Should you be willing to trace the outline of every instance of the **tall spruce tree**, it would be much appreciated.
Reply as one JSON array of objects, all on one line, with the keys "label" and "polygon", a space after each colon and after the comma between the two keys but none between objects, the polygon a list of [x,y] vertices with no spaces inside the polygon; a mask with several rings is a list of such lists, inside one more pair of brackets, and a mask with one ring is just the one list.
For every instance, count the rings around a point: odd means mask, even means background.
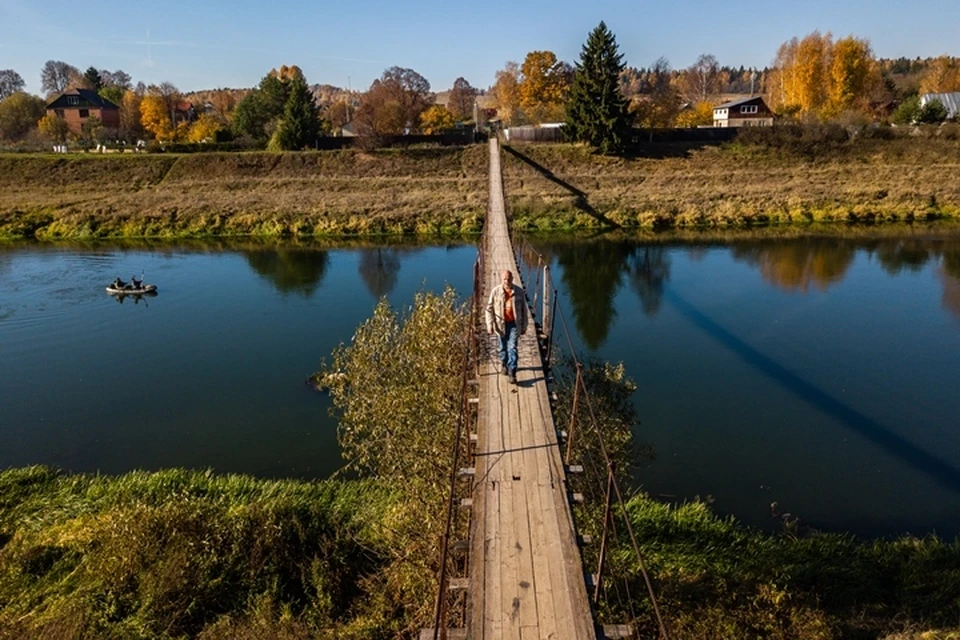
[{"label": "tall spruce tree", "polygon": [[615,153],[622,150],[628,141],[631,127],[627,109],[627,102],[619,87],[619,77],[624,68],[614,36],[602,21],[590,34],[582,49],[580,59],[576,64],[573,80],[566,104],[566,132],[572,139],[589,143],[604,153]]},{"label": "tall spruce tree", "polygon": [[301,74],[297,74],[288,81],[288,96],[285,104],[282,118],[269,145],[271,149],[280,150],[300,150],[306,148],[311,148],[315,145],[320,129],[320,123],[317,108],[305,79]]}]

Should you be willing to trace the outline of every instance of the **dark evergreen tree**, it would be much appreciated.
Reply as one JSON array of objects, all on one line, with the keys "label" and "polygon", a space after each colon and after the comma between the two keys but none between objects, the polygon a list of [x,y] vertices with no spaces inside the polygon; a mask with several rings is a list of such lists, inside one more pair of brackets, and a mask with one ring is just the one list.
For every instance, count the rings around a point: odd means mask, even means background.
[{"label": "dark evergreen tree", "polygon": [[99,71],[95,67],[91,66],[85,71],[84,76],[86,83],[91,90],[98,92],[103,88],[103,82]]},{"label": "dark evergreen tree", "polygon": [[270,143],[270,148],[278,150],[300,150],[306,148],[311,148],[315,145],[320,129],[320,124],[317,107],[314,102],[312,94],[303,76],[298,74],[288,81],[288,96],[284,108],[283,116]]},{"label": "dark evergreen tree", "polygon": [[572,139],[587,142],[605,153],[614,153],[620,151],[628,141],[631,127],[627,109],[627,102],[619,87],[619,77],[624,68],[614,36],[602,21],[590,34],[582,49],[580,59],[576,64],[573,80],[566,104],[566,132]]}]

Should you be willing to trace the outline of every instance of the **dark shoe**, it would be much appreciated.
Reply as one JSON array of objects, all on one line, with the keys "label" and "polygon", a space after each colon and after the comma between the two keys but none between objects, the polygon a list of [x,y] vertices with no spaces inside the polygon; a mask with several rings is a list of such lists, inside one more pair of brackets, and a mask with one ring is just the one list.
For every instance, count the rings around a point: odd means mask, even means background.
[{"label": "dark shoe", "polygon": [[507,367],[506,363],[502,363],[501,366],[501,371],[502,375],[509,375],[509,371]]},{"label": "dark shoe", "polygon": [[516,385],[517,381],[515,373],[511,373],[509,374],[508,375],[508,382],[511,384]]}]

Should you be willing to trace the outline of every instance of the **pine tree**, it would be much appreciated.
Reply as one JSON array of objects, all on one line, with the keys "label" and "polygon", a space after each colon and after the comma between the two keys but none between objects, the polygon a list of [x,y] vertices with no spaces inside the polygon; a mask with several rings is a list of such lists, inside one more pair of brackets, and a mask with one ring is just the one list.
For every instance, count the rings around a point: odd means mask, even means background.
[{"label": "pine tree", "polygon": [[627,111],[627,102],[619,87],[619,77],[624,68],[614,36],[602,21],[590,34],[582,49],[580,59],[576,64],[573,81],[566,104],[566,132],[572,139],[587,142],[604,153],[614,153],[620,151],[628,141],[631,127]]},{"label": "pine tree", "polygon": [[318,112],[311,93],[305,79],[300,73],[289,80],[288,95],[284,108],[283,116],[270,143],[271,149],[282,150],[298,150],[314,146],[320,130]]}]

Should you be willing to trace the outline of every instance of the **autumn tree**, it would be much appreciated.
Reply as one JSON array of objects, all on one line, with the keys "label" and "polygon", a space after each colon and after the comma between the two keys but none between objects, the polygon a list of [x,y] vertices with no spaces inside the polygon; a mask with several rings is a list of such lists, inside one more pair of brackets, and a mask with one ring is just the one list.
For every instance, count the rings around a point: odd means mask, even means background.
[{"label": "autumn tree", "polygon": [[128,89],[125,92],[120,103],[120,126],[121,130],[131,141],[135,139],[140,138],[143,134],[143,128],[141,122],[141,106],[142,96],[135,91]]},{"label": "autumn tree", "polygon": [[284,108],[283,115],[270,141],[269,148],[273,150],[300,150],[314,147],[320,131],[320,125],[318,111],[303,74],[297,68],[296,72],[287,77],[285,81],[288,89],[288,96]]},{"label": "autumn tree", "polygon": [[400,67],[392,67],[384,71],[380,79],[375,80],[363,98],[356,114],[355,119],[364,131],[379,135],[399,134],[418,126],[420,116],[432,103],[432,96],[429,82],[414,70]]},{"label": "autumn tree", "polygon": [[110,71],[102,68],[99,72],[103,87],[117,87],[124,90],[132,88],[132,80],[131,76],[122,70]]},{"label": "autumn tree", "polygon": [[22,77],[15,71],[11,69],[0,70],[0,101],[15,93],[22,91],[25,87],[25,83]]},{"label": "autumn tree", "polygon": [[619,79],[624,66],[613,34],[602,21],[591,33],[582,48],[580,58],[575,67],[572,84],[566,104],[566,132],[572,139],[588,143],[606,153],[620,151],[629,140],[630,124],[627,112],[627,102],[620,90]]},{"label": "autumn tree", "polygon": [[945,55],[936,58],[931,61],[920,83],[920,93],[944,93],[960,91],[960,62],[956,59]]},{"label": "autumn tree", "polygon": [[59,143],[65,142],[70,132],[69,126],[65,120],[50,112],[38,121],[38,128],[41,133],[53,141]]},{"label": "autumn tree", "polygon": [[708,102],[699,102],[691,108],[682,111],[676,116],[675,126],[682,128],[692,128],[700,126],[710,126],[713,122],[713,105]]},{"label": "autumn tree", "polygon": [[420,128],[426,134],[431,135],[453,127],[456,121],[453,113],[447,108],[441,105],[435,104],[426,109],[420,116]]},{"label": "autumn tree", "polygon": [[324,116],[334,130],[339,130],[351,120],[351,108],[347,101],[341,100],[331,104],[326,108]]},{"label": "autumn tree", "polygon": [[464,77],[459,77],[455,81],[451,90],[448,95],[447,108],[452,115],[454,119],[462,121],[473,119],[473,110],[476,97],[476,91]]},{"label": "autumn tree", "polygon": [[522,113],[520,109],[520,96],[519,92],[520,78],[520,67],[516,62],[508,61],[503,69],[496,72],[495,81],[491,91],[495,106],[502,123],[508,126],[519,122],[522,117]]},{"label": "autumn tree", "polygon": [[169,109],[162,95],[152,93],[143,97],[140,104],[140,118],[142,127],[160,141],[172,141],[174,137],[174,128]]},{"label": "autumn tree", "polygon": [[823,35],[816,31],[799,40],[795,39],[781,45],[774,63],[774,68],[767,76],[768,101],[772,109],[782,114],[797,114],[804,117],[829,117],[851,110],[868,111],[871,96],[882,96],[882,79],[868,40],[848,36],[834,42],[830,34]]},{"label": "autumn tree", "polygon": [[633,116],[636,125],[647,128],[659,128],[672,127],[679,111],[679,97],[671,79],[672,74],[668,60],[661,56],[654,64],[647,74],[647,82],[649,86],[649,93],[633,101],[630,106],[630,111]]},{"label": "autumn tree", "polygon": [[568,66],[557,59],[552,51],[533,51],[528,53],[520,69],[522,78],[518,88],[520,105],[528,119],[537,123],[562,119],[564,98],[569,82],[570,71]]},{"label": "autumn tree", "polygon": [[216,141],[217,133],[225,127],[222,122],[216,115],[204,113],[194,122],[190,124],[187,136],[188,141],[194,143],[212,142]]},{"label": "autumn tree", "polygon": [[873,54],[868,41],[850,36],[837,41],[833,44],[829,57],[829,113],[835,114],[854,109],[867,110],[868,97],[873,87],[879,80],[879,75],[875,67]]},{"label": "autumn tree", "polygon": [[688,68],[679,77],[679,91],[686,101],[692,104],[706,102],[710,97],[720,93],[720,85],[721,75],[718,61],[712,54],[701,54],[695,63]]},{"label": "autumn tree", "polygon": [[48,95],[58,94],[63,92],[72,85],[78,83],[81,75],[78,69],[62,61],[48,60],[44,65],[41,71],[41,86],[43,91]]},{"label": "autumn tree", "polygon": [[0,138],[11,140],[19,140],[35,127],[45,112],[46,103],[43,99],[23,92],[17,92],[0,101]]}]

